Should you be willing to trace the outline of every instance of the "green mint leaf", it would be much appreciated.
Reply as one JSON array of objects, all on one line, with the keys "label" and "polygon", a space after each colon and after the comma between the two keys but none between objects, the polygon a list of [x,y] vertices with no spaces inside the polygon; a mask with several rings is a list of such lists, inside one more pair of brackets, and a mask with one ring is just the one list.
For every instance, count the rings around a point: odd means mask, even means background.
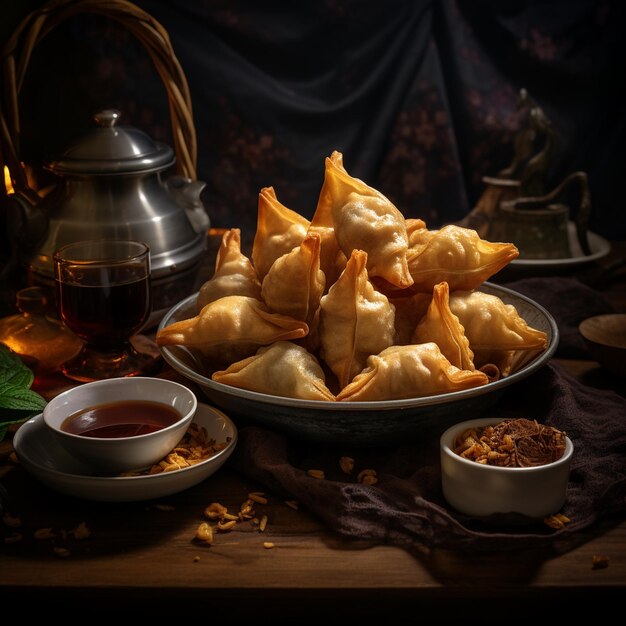
[{"label": "green mint leaf", "polygon": [[30,388],[34,378],[33,372],[25,365],[19,356],[5,345],[0,343],[0,382],[8,382],[21,387]]},{"label": "green mint leaf", "polygon": [[26,389],[30,388],[34,378],[34,376],[31,370],[27,368],[23,369],[15,369],[10,371],[8,370],[0,371],[0,382],[18,388],[22,388]]},{"label": "green mint leaf", "polygon": [[16,416],[11,413],[15,411],[29,411],[30,413],[43,410],[46,403],[45,399],[30,389],[34,376],[31,370],[25,365],[17,354],[12,351],[4,344],[0,344],[0,423],[24,417],[22,415]]},{"label": "green mint leaf", "polygon": [[46,404],[45,399],[35,392],[31,390],[0,382],[0,409],[7,409],[36,410],[43,410]]}]

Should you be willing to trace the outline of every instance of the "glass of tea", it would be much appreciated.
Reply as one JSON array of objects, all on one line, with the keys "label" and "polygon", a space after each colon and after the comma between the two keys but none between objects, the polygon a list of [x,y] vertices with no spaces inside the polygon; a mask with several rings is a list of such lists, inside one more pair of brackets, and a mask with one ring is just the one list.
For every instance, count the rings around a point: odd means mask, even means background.
[{"label": "glass of tea", "polygon": [[63,322],[86,343],[78,355],[63,364],[61,368],[66,377],[82,382],[151,373],[158,359],[154,352],[140,352],[130,341],[148,319],[151,311],[150,254],[148,245],[142,242],[123,240],[93,240],[76,242],[66,245],[55,252],[54,261],[58,311]]}]

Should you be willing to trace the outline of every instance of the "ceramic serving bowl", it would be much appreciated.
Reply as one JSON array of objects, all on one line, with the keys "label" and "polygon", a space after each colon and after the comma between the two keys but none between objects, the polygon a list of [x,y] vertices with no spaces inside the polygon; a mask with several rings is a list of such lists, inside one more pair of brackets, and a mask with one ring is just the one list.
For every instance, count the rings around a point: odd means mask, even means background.
[{"label": "ceramic serving bowl", "polygon": [[467,429],[499,423],[503,418],[483,418],[461,422],[447,429],[440,437],[441,480],[444,497],[452,507],[465,514],[479,517],[502,513],[517,513],[531,518],[540,519],[558,512],[565,502],[573,448],[571,440],[567,437],[564,455],[555,462],[533,467],[502,467],[482,464],[462,457],[453,451],[455,439]]},{"label": "ceramic serving bowl", "polygon": [[[180,374],[197,384],[204,394],[216,405],[233,417],[285,432],[295,438],[327,444],[372,445],[393,444],[413,438],[422,438],[429,435],[438,436],[442,428],[457,422],[460,413],[468,418],[477,417],[487,408],[497,401],[505,390],[543,367],[556,350],[559,334],[555,320],[547,310],[532,300],[510,289],[486,282],[478,289],[498,296],[508,304],[513,304],[529,325],[546,332],[548,339],[546,350],[508,376],[476,388],[424,397],[397,400],[362,402],[341,402],[306,400],[278,396],[241,389],[212,380],[209,364],[200,361],[193,353],[182,346],[161,346],[160,350],[167,363]],[[176,305],[163,317],[158,329],[195,315],[197,294],[193,294]]]},{"label": "ceramic serving bowl", "polygon": [[592,357],[608,370],[620,377],[626,378],[626,314],[606,314],[588,318],[579,324],[579,330]]},{"label": "ceramic serving bowl", "polygon": [[[195,394],[185,386],[170,380],[142,377],[122,377],[87,383],[68,390],[58,395],[45,406],[42,419],[55,440],[71,455],[95,472],[104,475],[113,475],[128,471],[146,468],[162,459],[182,438],[195,415],[198,403]],[[151,432],[130,436],[99,437],[67,432],[64,425],[69,417],[89,408],[135,401],[147,401],[172,407],[179,415],[174,422]]]}]

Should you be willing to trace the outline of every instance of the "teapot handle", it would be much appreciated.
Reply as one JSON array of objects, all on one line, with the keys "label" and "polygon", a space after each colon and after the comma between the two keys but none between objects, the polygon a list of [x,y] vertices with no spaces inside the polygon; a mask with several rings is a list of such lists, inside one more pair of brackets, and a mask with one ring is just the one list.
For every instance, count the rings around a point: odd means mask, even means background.
[{"label": "teapot handle", "polygon": [[4,100],[0,105],[0,169],[8,167],[14,188],[32,198],[37,193],[31,186],[19,157],[20,123],[18,105],[18,95],[22,87],[27,67],[35,45],[60,23],[80,13],[90,13],[112,18],[128,28],[141,42],[150,56],[165,86],[168,96],[173,139],[177,160],[177,173],[192,179],[196,179],[197,142],[193,121],[190,91],[183,71],[175,55],[167,32],[163,26],[149,14],[127,0],[49,0],[46,4],[29,14],[21,23],[6,44],[1,55]]}]

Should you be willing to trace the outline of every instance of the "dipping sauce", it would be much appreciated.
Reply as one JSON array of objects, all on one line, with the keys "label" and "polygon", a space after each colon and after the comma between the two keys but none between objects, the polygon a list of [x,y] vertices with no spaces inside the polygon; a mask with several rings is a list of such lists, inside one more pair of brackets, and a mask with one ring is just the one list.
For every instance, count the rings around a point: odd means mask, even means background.
[{"label": "dipping sauce", "polygon": [[162,429],[178,421],[183,416],[173,407],[162,403],[138,400],[136,401],[123,401],[107,403],[84,409],[67,417],[61,425],[61,430],[67,433],[96,438],[114,438],[131,437],[151,433]]}]

